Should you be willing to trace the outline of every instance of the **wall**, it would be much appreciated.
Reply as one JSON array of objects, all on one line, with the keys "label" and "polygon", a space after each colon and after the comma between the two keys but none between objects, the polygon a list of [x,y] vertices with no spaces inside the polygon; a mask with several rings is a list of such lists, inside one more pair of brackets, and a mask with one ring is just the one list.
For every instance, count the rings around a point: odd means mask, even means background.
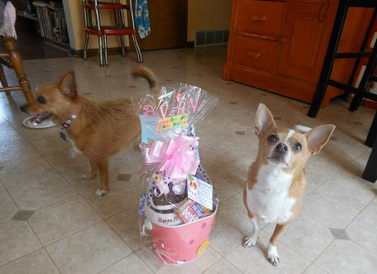
[{"label": "wall", "polygon": [[231,0],[188,0],[188,34],[187,41],[195,41],[196,32],[204,30],[227,30],[229,29],[231,9]]}]

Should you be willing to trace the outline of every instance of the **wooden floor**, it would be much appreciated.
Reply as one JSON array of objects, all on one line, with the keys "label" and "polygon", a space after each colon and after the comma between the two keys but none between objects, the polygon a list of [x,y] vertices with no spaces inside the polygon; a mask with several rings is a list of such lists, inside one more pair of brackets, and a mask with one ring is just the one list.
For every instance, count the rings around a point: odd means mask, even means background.
[{"label": "wooden floor", "polygon": [[68,57],[70,54],[68,50],[60,48],[54,45],[43,40],[37,32],[32,30],[25,30],[27,31],[17,30],[18,37],[17,42],[19,51],[21,55],[24,60],[37,59],[57,58],[62,57]]}]

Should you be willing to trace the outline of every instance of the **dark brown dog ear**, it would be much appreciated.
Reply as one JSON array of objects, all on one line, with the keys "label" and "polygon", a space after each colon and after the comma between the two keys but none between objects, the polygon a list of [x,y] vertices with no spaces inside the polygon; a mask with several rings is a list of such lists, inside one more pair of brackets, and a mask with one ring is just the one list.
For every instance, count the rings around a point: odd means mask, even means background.
[{"label": "dark brown dog ear", "polygon": [[259,104],[256,115],[255,120],[255,132],[257,136],[260,136],[264,134],[272,127],[276,127],[276,125],[273,116],[267,107],[263,104]]},{"label": "dark brown dog ear", "polygon": [[70,98],[74,98],[77,94],[77,88],[76,84],[75,75],[73,71],[70,71],[68,72],[62,76],[61,80],[60,78],[59,87],[60,89],[63,94],[69,96]]}]

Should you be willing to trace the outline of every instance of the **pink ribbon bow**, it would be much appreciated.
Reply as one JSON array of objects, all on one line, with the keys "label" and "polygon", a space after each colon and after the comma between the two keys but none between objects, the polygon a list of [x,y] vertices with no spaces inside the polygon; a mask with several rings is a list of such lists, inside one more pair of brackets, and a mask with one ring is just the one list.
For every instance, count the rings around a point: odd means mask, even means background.
[{"label": "pink ribbon bow", "polygon": [[177,138],[166,141],[154,141],[150,146],[148,145],[142,146],[142,151],[146,165],[160,164],[159,171],[164,171],[166,177],[170,177],[170,179],[174,184],[186,179],[188,174],[195,174],[199,165],[200,161],[198,158],[195,150],[198,146],[198,137],[195,137],[179,135]]}]

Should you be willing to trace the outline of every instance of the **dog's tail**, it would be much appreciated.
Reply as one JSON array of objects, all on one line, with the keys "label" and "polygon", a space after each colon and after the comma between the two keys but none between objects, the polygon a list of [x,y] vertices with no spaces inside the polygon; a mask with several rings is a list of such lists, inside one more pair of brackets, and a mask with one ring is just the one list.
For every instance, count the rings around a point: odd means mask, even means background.
[{"label": "dog's tail", "polygon": [[141,77],[147,80],[150,86],[150,88],[154,88],[158,86],[157,78],[154,73],[153,71],[148,68],[141,66],[140,66],[133,71],[133,76],[136,77]]}]

